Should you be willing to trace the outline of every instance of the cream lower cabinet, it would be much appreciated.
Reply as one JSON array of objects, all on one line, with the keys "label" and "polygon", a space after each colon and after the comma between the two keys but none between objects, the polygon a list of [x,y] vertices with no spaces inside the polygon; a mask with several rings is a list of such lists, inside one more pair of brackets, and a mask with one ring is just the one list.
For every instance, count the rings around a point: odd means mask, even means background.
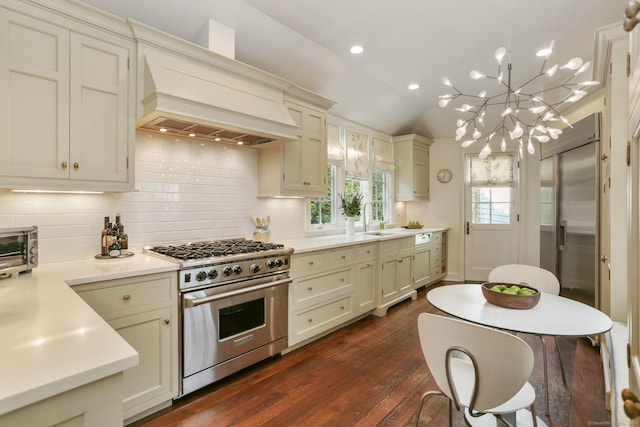
[{"label": "cream lower cabinet", "polygon": [[414,288],[416,289],[429,284],[432,280],[432,259],[433,245],[430,243],[427,243],[416,246],[415,251],[415,256],[413,265],[414,269]]},{"label": "cream lower cabinet", "polygon": [[376,298],[378,265],[378,243],[373,243],[356,246],[355,287],[355,301],[357,314],[361,314],[367,312],[375,308],[377,302]]},{"label": "cream lower cabinet", "polygon": [[51,397],[0,416],[0,427],[34,426],[43,427],[110,427],[122,425],[122,372]]},{"label": "cream lower cabinet", "polygon": [[415,241],[415,237],[404,237],[390,240],[384,240],[380,242],[380,253],[379,294],[380,299],[374,312],[375,315],[380,316],[385,315],[388,308],[405,299],[410,298],[414,300],[418,297],[413,285],[413,264]]},{"label": "cream lower cabinet", "polygon": [[[100,19],[99,14],[78,4],[60,3],[66,7],[65,13],[57,13],[20,0],[9,0],[0,7],[0,97],[3,101],[0,105],[0,188],[33,188],[53,190],[83,190],[124,191],[133,189],[133,159],[135,91],[135,66],[129,62],[135,51],[135,45],[131,39],[117,35],[128,31],[127,23],[105,15],[103,23],[109,32],[82,23],[82,19]],[[69,19],[70,13],[77,13],[76,19]],[[57,7],[55,1],[48,6]]]},{"label": "cream lower cabinet", "polygon": [[354,302],[354,277],[355,247],[345,247],[335,249],[309,252],[298,255],[294,254],[292,259],[291,276],[293,280],[289,288],[289,345],[292,346],[306,340],[317,336],[347,321],[355,315]]},{"label": "cream lower cabinet", "polygon": [[413,266],[414,289],[417,289],[421,287],[430,285],[445,277],[447,272],[446,247],[446,241],[447,231],[432,232],[432,241],[428,243],[417,245],[415,248],[415,256]]},{"label": "cream lower cabinet", "polygon": [[378,265],[378,242],[296,254],[293,255],[291,273],[293,281],[289,289],[289,345],[294,346],[308,340],[321,336],[325,333],[359,316],[369,312],[376,306],[376,280]]},{"label": "cream lower cabinet", "polygon": [[170,404],[178,392],[178,343],[177,278],[174,272],[147,275],[75,286],[74,290],[124,338],[139,354],[139,365],[124,371],[124,418],[126,422],[131,422]]}]

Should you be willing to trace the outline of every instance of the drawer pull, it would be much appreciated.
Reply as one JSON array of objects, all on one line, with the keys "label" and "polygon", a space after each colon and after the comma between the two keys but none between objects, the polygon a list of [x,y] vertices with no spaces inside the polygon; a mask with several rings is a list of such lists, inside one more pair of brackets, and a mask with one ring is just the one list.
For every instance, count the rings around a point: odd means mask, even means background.
[{"label": "drawer pull", "polygon": [[341,256],[342,259],[346,259],[346,256],[344,255]]},{"label": "drawer pull", "polygon": [[307,323],[312,323],[312,319],[311,318],[307,320],[309,322]]},{"label": "drawer pull", "polygon": [[346,280],[344,278],[340,278],[340,281],[343,282]]},{"label": "drawer pull", "polygon": [[170,319],[164,319],[164,323],[167,325],[171,324],[170,323]]},{"label": "drawer pull", "polygon": [[127,294],[122,297],[124,301],[129,301],[131,298],[131,296]]},{"label": "drawer pull", "polygon": [[311,287],[306,288],[309,290],[307,291],[311,291],[314,289]]},{"label": "drawer pull", "polygon": [[343,310],[346,308],[343,306],[341,306],[340,309]]},{"label": "drawer pull", "polygon": [[312,262],[311,260],[309,263],[310,266],[313,266],[314,264],[313,260]]},{"label": "drawer pull", "polygon": [[372,252],[369,250],[367,250],[366,253],[369,254]]},{"label": "drawer pull", "polygon": [[400,259],[399,258],[398,263],[402,263],[404,260],[405,259]]}]

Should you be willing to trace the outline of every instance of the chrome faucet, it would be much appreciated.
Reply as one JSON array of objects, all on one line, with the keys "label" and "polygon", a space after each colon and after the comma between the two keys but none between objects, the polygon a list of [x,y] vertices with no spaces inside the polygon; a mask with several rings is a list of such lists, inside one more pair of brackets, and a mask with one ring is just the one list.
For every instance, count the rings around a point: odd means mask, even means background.
[{"label": "chrome faucet", "polygon": [[364,227],[364,231],[366,234],[367,230],[366,211],[366,209],[367,205],[371,205],[373,203],[369,202],[365,202],[363,206],[362,215]]}]

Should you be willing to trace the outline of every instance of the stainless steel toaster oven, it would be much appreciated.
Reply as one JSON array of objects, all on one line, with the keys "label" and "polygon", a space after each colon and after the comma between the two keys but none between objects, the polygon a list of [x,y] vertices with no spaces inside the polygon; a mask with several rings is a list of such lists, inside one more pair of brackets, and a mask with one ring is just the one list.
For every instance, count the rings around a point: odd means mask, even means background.
[{"label": "stainless steel toaster oven", "polygon": [[29,272],[38,265],[38,230],[36,225],[31,227],[13,228],[0,228],[0,278],[6,278],[16,273]]}]

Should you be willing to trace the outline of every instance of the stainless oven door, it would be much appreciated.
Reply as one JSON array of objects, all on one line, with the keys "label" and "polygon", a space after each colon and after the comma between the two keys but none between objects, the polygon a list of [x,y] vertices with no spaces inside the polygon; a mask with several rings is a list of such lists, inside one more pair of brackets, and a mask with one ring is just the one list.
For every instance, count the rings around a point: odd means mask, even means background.
[{"label": "stainless oven door", "polygon": [[292,280],[285,274],[245,281],[239,284],[204,289],[183,294],[183,377],[187,377],[287,336],[288,323],[287,319],[288,307],[288,285]]}]

